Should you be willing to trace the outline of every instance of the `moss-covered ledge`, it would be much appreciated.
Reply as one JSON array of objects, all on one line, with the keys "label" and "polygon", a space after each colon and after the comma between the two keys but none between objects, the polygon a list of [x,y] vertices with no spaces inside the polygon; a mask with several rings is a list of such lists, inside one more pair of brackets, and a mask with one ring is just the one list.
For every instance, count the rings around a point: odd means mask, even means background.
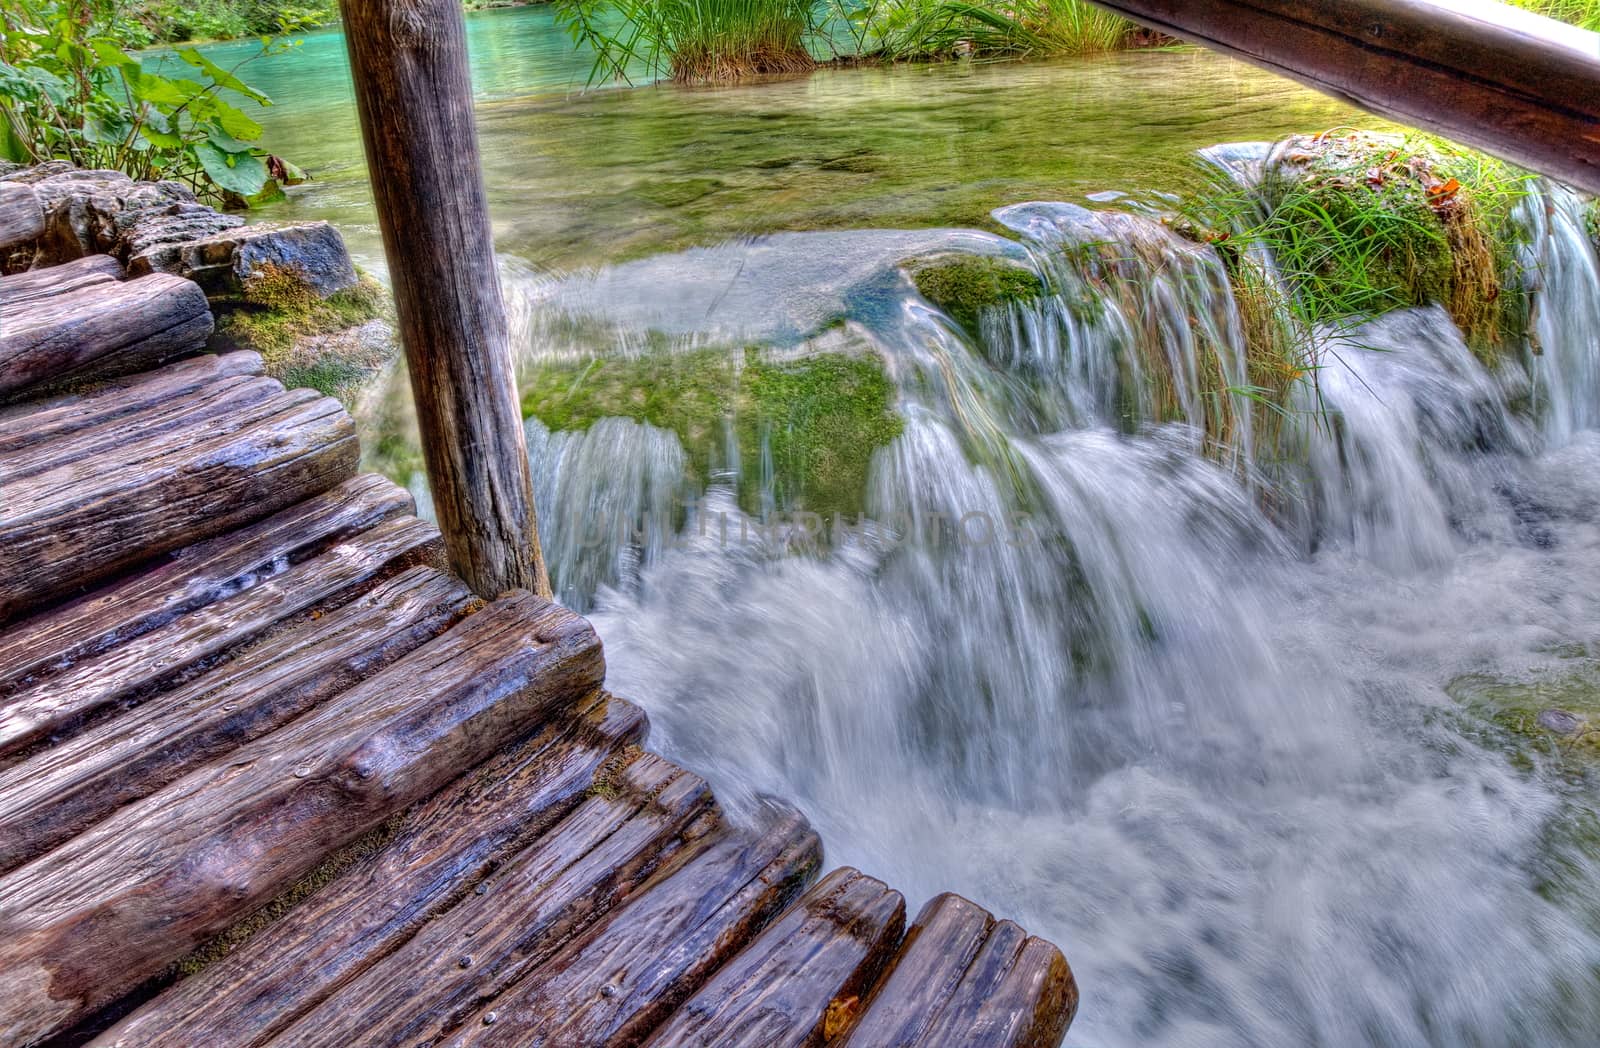
[{"label": "moss-covered ledge", "polygon": [[863,511],[872,454],[898,436],[903,424],[894,411],[895,392],[879,357],[831,352],[781,359],[750,348],[742,350],[653,351],[636,356],[541,362],[527,368],[521,378],[523,413],[554,431],[587,429],[602,417],[623,417],[670,431],[677,435],[701,484],[708,479],[714,464],[725,463],[730,426],[739,457],[739,501],[746,512],[761,512],[764,446],[769,454],[773,494],[782,509],[814,511],[829,520],[835,512],[851,519]]},{"label": "moss-covered ledge", "polygon": [[1045,294],[1043,284],[1035,272],[1020,262],[1000,257],[955,253],[948,253],[908,261],[903,267],[921,295],[970,332],[977,333],[983,312],[1011,303],[1033,300]]}]

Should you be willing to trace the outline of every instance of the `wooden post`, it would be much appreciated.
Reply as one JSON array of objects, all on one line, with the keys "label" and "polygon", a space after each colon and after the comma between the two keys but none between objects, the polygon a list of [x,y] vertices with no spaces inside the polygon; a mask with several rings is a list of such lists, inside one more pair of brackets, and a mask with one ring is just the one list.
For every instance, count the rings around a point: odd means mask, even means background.
[{"label": "wooden post", "polygon": [[1097,4],[1156,29],[1220,49],[1381,114],[1451,137],[1591,192],[1600,193],[1600,35],[1482,0],[1445,5],[1427,0],[1094,0]]},{"label": "wooden post", "polygon": [[463,17],[459,0],[340,0],[372,186],[390,270],[435,508],[453,569],[483,598],[520,587],[549,597],[551,590],[539,546],[525,441],[508,344],[507,326],[495,261],[475,129]]}]

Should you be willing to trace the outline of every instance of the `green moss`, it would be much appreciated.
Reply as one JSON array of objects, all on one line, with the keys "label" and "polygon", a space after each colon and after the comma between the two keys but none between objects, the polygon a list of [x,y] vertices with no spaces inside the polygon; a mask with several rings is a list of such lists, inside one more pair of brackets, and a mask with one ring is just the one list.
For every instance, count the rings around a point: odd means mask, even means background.
[{"label": "green moss", "polygon": [[919,292],[969,331],[977,332],[980,315],[985,309],[1016,301],[1023,301],[1041,296],[1044,289],[1037,275],[1029,269],[1005,259],[964,254],[942,256],[910,263],[907,269]]},{"label": "green moss", "polygon": [[862,511],[871,454],[899,434],[902,422],[893,412],[894,390],[877,358],[830,353],[779,362],[751,349],[740,355],[717,349],[688,352],[651,352],[636,357],[543,363],[521,379],[524,417],[535,417],[552,430],[582,430],[604,417],[625,417],[675,432],[702,482],[723,453],[727,428],[731,425],[741,457],[740,503],[750,513],[760,512],[763,445],[770,454],[775,498],[784,510],[809,510],[829,519],[835,512],[851,517]]},{"label": "green moss", "polygon": [[387,289],[365,275],[356,287],[322,299],[286,270],[261,273],[246,285],[243,304],[219,316],[215,339],[224,346],[256,350],[263,355],[267,373],[291,388],[306,387],[346,399],[387,360],[387,352],[349,340],[307,347],[305,340],[342,333],[386,314]]}]

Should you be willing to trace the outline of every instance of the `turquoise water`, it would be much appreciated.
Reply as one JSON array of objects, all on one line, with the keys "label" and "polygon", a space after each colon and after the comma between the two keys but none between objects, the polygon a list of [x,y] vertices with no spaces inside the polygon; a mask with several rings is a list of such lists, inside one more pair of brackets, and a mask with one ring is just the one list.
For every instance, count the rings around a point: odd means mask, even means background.
[{"label": "turquoise water", "polygon": [[[1289,132],[1371,120],[1345,105],[1229,59],[1195,49],[1044,62],[847,68],[765,83],[693,87],[665,83],[628,90],[585,90],[590,66],[542,6],[469,14],[467,21],[485,171],[498,246],[541,267],[571,269],[778,229],[987,226],[992,208],[1030,198],[1069,199],[1104,188],[1183,185],[1191,176],[1192,151],[1220,141],[1276,137]],[[376,268],[381,262],[342,35],[327,31],[303,36],[293,53],[249,63],[243,74],[276,102],[260,113],[265,147],[311,171],[315,179],[260,215],[265,218],[327,218],[339,225],[362,260]],[[209,46],[212,58],[229,67],[258,50],[252,42]]]}]

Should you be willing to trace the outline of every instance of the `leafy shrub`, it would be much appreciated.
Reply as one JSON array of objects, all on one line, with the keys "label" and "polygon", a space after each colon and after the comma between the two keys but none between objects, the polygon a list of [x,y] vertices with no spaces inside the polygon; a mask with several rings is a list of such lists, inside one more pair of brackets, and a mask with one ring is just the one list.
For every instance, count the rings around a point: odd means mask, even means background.
[{"label": "leafy shrub", "polygon": [[[271,99],[239,78],[237,69],[225,69],[193,47],[174,51],[182,76],[147,70],[126,48],[139,45],[144,31],[112,0],[14,0],[5,13],[0,43],[0,155],[29,164],[63,158],[81,167],[118,169],[138,179],[182,181],[211,202],[239,204],[263,192],[272,176],[290,185],[304,175],[255,145],[263,130],[228,97],[268,106]],[[256,58],[294,46],[266,37]]]}]

